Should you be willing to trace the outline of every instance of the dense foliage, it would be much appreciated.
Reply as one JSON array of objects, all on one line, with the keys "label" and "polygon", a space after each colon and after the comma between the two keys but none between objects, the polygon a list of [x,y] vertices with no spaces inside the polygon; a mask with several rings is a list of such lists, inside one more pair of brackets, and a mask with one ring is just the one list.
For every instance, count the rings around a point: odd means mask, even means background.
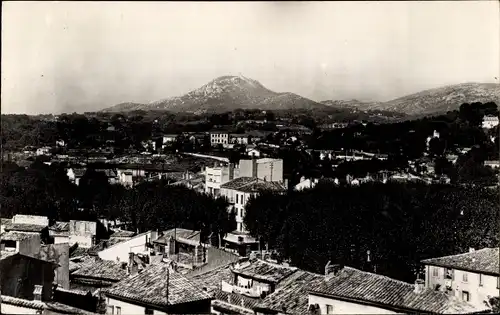
[{"label": "dense foliage", "polygon": [[[359,268],[373,270],[391,277],[407,281],[413,281],[421,259],[465,252],[471,247],[477,248],[498,246],[499,238],[498,191],[476,187],[460,187],[448,185],[391,184],[365,184],[358,187],[340,187],[322,182],[313,189],[281,195],[264,193],[255,198],[250,199],[246,207],[245,223],[250,232],[272,247],[277,247],[283,259],[289,259],[298,267],[321,273],[328,260]],[[370,262],[367,262],[367,251],[370,251]]]},{"label": "dense foliage", "polygon": [[2,206],[2,217],[11,217],[16,214],[27,214],[48,216],[51,221],[59,220],[66,221],[73,219],[95,219],[103,217],[112,220],[118,219],[131,223],[131,228],[143,231],[151,229],[164,230],[175,226],[194,229],[201,229],[204,237],[211,235],[215,240],[226,233],[235,229],[234,214],[227,214],[227,201],[223,199],[215,199],[182,186],[170,186],[166,180],[158,181],[144,182],[130,189],[117,184],[109,184],[104,174],[89,168],[80,181],[80,185],[76,186],[70,182],[63,168],[55,163],[50,166],[37,161],[25,170],[12,163],[5,163],[1,175],[1,184],[0,199]]}]

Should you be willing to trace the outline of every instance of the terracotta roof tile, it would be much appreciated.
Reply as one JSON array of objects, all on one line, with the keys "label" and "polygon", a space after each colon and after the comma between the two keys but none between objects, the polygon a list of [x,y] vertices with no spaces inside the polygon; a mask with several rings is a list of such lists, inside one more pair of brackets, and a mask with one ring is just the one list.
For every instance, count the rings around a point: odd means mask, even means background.
[{"label": "terracotta roof tile", "polygon": [[170,237],[174,237],[174,234],[178,241],[179,240],[188,240],[193,241],[199,244],[200,240],[200,231],[189,230],[189,229],[178,228],[176,229],[171,229],[164,232],[163,235],[153,242],[161,243],[162,244],[166,244],[167,239]]},{"label": "terracotta roof tile", "polygon": [[231,269],[233,273],[239,274],[248,277],[256,279],[270,282],[277,283],[283,280],[291,275],[297,271],[297,268],[291,267],[287,267],[276,264],[262,260],[257,259],[252,261],[247,261],[240,264],[235,264]]},{"label": "terracotta roof tile", "polygon": [[264,300],[256,306],[257,308],[281,312],[288,314],[307,314],[308,310],[308,293],[307,291],[314,282],[324,279],[323,275],[316,274],[304,271],[298,271],[289,282],[287,279],[288,283],[284,284],[273,293],[264,298]]},{"label": "terracotta roof tile", "polygon": [[59,232],[69,232],[69,222],[67,222],[57,221],[56,223],[49,227],[49,230]]},{"label": "terracotta roof tile", "polygon": [[11,223],[5,225],[5,231],[10,231],[29,232],[40,232],[42,231],[47,227],[43,225],[27,224]]},{"label": "terracotta roof tile", "polygon": [[[152,265],[136,275],[116,283],[113,287],[103,290],[103,293],[120,298],[120,297],[130,299],[163,307],[167,306],[167,299],[166,295],[167,289],[167,273],[168,265],[164,263],[160,263]],[[211,299],[209,295],[196,287],[195,285],[183,276],[173,271],[169,271],[169,294],[168,305],[181,304],[195,301]]]},{"label": "terracotta roof tile", "polygon": [[414,285],[393,279],[380,275],[362,271],[349,267],[345,267],[335,276],[331,276],[322,281],[316,283],[308,290],[312,294],[319,294],[329,296],[333,298],[356,300],[376,304],[391,309],[396,309],[405,311],[447,314],[466,314],[488,310],[486,306],[480,307],[474,306],[458,299],[443,292],[426,289],[419,293],[414,293]]},{"label": "terracotta roof tile", "polygon": [[131,237],[135,236],[136,232],[133,231],[119,230],[117,231],[116,231],[110,236],[111,238],[122,237]]},{"label": "terracotta roof tile", "polygon": [[221,185],[221,188],[227,189],[231,189],[244,192],[258,192],[263,190],[284,191],[287,189],[281,183],[277,182],[265,181],[261,179],[249,177],[240,177]]},{"label": "terracotta roof tile", "polygon": [[485,249],[477,250],[472,252],[461,254],[441,257],[428,259],[422,261],[423,264],[433,265],[458,269],[479,272],[492,273],[490,274],[500,275],[500,255],[499,248],[483,248]]},{"label": "terracotta roof tile", "polygon": [[2,240],[15,241],[20,241],[33,237],[34,235],[38,235],[37,233],[27,232],[22,232],[12,231],[8,231],[10,232],[5,232],[0,235],[0,239]]},{"label": "terracotta roof tile", "polygon": [[190,277],[190,279],[198,288],[206,289],[207,293],[211,294],[215,294],[215,291],[221,288],[222,280],[231,283],[233,280],[233,274],[230,268],[230,264],[228,264],[215,269],[208,272]]},{"label": "terracotta roof tile", "polygon": [[97,259],[89,259],[83,263],[79,269],[72,273],[72,277],[80,277],[96,279],[100,279],[110,281],[120,281],[128,276],[128,272],[127,267],[123,268],[123,264],[112,261],[103,260]]}]

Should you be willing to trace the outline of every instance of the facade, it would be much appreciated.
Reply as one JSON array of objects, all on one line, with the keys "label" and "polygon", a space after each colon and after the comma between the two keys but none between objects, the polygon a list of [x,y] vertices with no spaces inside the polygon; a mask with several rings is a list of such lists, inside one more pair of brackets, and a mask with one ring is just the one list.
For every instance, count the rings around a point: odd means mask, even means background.
[{"label": "facade", "polygon": [[283,159],[262,158],[260,159],[256,159],[240,160],[239,165],[239,176],[244,177],[255,177],[264,180],[273,182],[278,182],[283,181]]},{"label": "facade", "polygon": [[237,172],[236,177],[238,177],[239,170],[234,168],[234,165],[230,164],[229,166],[225,166],[216,164],[214,167],[205,167],[205,192],[215,196],[219,196],[220,194],[221,185],[226,183],[231,180],[235,178],[235,171]]},{"label": "facade", "polygon": [[104,260],[116,261],[121,262],[127,262],[129,258],[129,253],[132,252],[136,254],[149,255],[150,251],[150,247],[149,244],[157,238],[157,231],[148,231],[137,235],[133,237],[128,240],[117,243],[102,250],[97,253],[100,258]]},{"label": "facade", "polygon": [[202,290],[197,288],[192,282],[175,271],[175,267],[172,268],[169,264],[162,262],[152,265],[141,272],[125,279],[119,282],[115,285],[102,291],[106,298],[107,310],[107,314],[168,314],[206,314],[210,313],[211,301],[212,297]]},{"label": "facade", "polygon": [[294,189],[298,191],[315,187],[315,186],[318,182],[318,179],[305,179],[303,176],[300,181],[297,185],[295,185]]},{"label": "facade", "polygon": [[54,244],[70,243],[69,242],[69,222],[65,222],[57,221],[55,224],[49,227],[49,235],[52,239],[53,237]]},{"label": "facade", "polygon": [[5,232],[0,235],[0,242],[1,250],[6,252],[17,253],[29,256],[34,256],[38,254],[40,250],[41,243],[41,239],[40,234],[36,233],[28,232],[24,232],[8,231],[10,232]]},{"label": "facade", "polygon": [[97,223],[95,222],[88,221],[70,220],[69,225],[69,245],[71,246],[78,242],[78,247],[85,248],[90,248],[96,244],[96,235]]},{"label": "facade", "polygon": [[250,136],[247,134],[230,134],[230,138],[229,143],[236,144],[245,145],[249,144],[249,142]]},{"label": "facade", "polygon": [[36,257],[44,260],[53,262],[57,264],[57,267],[55,271],[54,280],[60,288],[69,289],[69,246],[66,242],[61,244],[56,244],[42,245],[39,253]]},{"label": "facade", "polygon": [[422,261],[425,266],[425,283],[427,288],[432,289],[437,289],[444,292],[449,295],[478,306],[484,305],[484,301],[488,301],[490,297],[500,297],[500,278],[499,255],[499,248],[486,248],[479,250],[472,250],[468,253],[429,259]]},{"label": "facade", "polygon": [[490,129],[495,127],[498,126],[499,122],[499,118],[496,116],[489,115],[483,117],[482,126],[482,127],[486,129]]},{"label": "facade", "polygon": [[311,314],[380,314],[423,313],[446,314],[468,314],[488,311],[488,307],[473,305],[441,292],[425,288],[424,280],[417,280],[414,285],[380,275],[367,272],[348,267],[334,265],[326,270],[324,281],[319,281],[312,284],[309,289],[309,310]]},{"label": "facade", "polygon": [[212,131],[214,132],[210,132],[210,142],[212,146],[216,146],[220,144],[224,146],[228,145],[229,143],[230,133],[226,131]]}]

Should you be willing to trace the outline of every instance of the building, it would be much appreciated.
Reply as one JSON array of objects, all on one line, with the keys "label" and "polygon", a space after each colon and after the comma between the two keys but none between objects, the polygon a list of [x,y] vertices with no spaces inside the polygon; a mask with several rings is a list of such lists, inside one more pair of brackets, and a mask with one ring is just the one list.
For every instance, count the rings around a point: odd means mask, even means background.
[{"label": "building", "polygon": [[239,165],[239,177],[253,177],[272,182],[278,182],[283,181],[283,159],[262,158],[260,159],[254,159],[240,160]]},{"label": "building", "polygon": [[61,244],[54,244],[42,245],[37,256],[36,257],[43,260],[52,262],[58,265],[54,272],[54,282],[60,287],[64,289],[69,289],[70,285],[69,272],[69,246],[66,242]]},{"label": "building", "polygon": [[113,232],[110,237],[111,239],[115,239],[123,241],[129,240],[137,234],[136,232],[132,231],[121,230],[117,230]]},{"label": "building", "polygon": [[486,116],[484,116],[482,122],[482,128],[489,129],[496,127],[499,123],[499,119],[498,116],[488,115]]},{"label": "building", "polygon": [[29,256],[35,256],[40,252],[41,241],[40,234],[31,232],[23,232],[9,231],[1,234],[0,237],[0,249],[3,251],[13,253],[18,253]]},{"label": "building", "polygon": [[479,250],[472,250],[467,253],[428,259],[421,261],[425,266],[425,282],[426,288],[433,289],[437,289],[457,298],[471,303],[475,305],[484,305],[484,301],[489,300],[489,297],[500,296],[500,277],[499,254],[499,248],[486,248]]},{"label": "building", "polygon": [[130,272],[128,267],[129,267],[131,263],[130,261],[120,262],[102,260],[96,257],[85,259],[81,264],[78,265],[76,270],[72,270],[70,277],[70,288],[74,290],[75,289],[89,291],[93,293],[100,289],[112,286],[114,284],[129,276]]},{"label": "building", "polygon": [[[220,194],[221,185],[226,183],[233,179],[239,175],[239,169],[235,169],[234,165],[230,164],[226,166],[217,163],[212,167],[205,167],[205,192],[215,196],[219,196]],[[235,177],[235,171],[238,172]]]},{"label": "building", "polygon": [[221,195],[226,197],[229,201],[231,208],[235,210],[236,212],[237,232],[247,232],[243,224],[243,219],[245,215],[245,207],[247,202],[251,196],[256,196],[259,192],[268,191],[285,192],[286,188],[283,183],[271,181],[267,181],[254,177],[240,177],[221,185]]},{"label": "building", "polygon": [[323,130],[328,130],[339,129],[348,127],[348,123],[339,122],[336,122],[332,123],[328,123],[320,125],[319,128]]},{"label": "building", "polygon": [[57,221],[56,223],[49,227],[49,235],[52,239],[53,237],[53,244],[69,243],[69,222],[65,222]]},{"label": "building", "polygon": [[107,310],[107,314],[187,314],[209,314],[210,312],[212,297],[202,290],[197,288],[191,281],[175,271],[170,264],[160,262],[145,269],[141,272],[131,276],[102,291],[106,298]]},{"label": "building", "polygon": [[39,156],[46,155],[50,155],[51,153],[51,149],[52,151],[51,147],[41,147],[36,150],[36,155]]},{"label": "building", "polygon": [[496,160],[492,160],[494,161],[486,161],[484,162],[484,166],[491,167],[489,168],[496,169],[500,167],[500,161]]},{"label": "building", "polygon": [[0,233],[6,232],[5,231],[5,226],[7,226],[11,224],[12,223],[12,219],[4,218],[0,218]]},{"label": "building", "polygon": [[258,158],[262,156],[263,154],[259,149],[255,148],[248,148],[247,146],[246,153],[247,155],[253,158]]},{"label": "building", "polygon": [[101,259],[106,260],[121,262],[127,262],[129,258],[129,253],[132,252],[138,254],[149,256],[152,249],[152,242],[157,239],[157,231],[148,231],[137,235],[125,241],[121,241],[110,246],[98,252],[97,254]]},{"label": "building", "polygon": [[67,175],[70,181],[71,182],[77,185],[79,185],[80,179],[82,178],[86,171],[86,169],[82,168],[69,168],[67,171]]},{"label": "building", "polygon": [[229,138],[229,143],[233,144],[248,145],[250,141],[250,136],[247,134],[230,134]]},{"label": "building", "polygon": [[210,132],[210,142],[212,146],[216,146],[220,144],[224,146],[226,146],[230,143],[229,142],[230,133],[226,131],[214,131]]},{"label": "building", "polygon": [[169,145],[175,142],[178,136],[177,134],[164,134],[162,138],[162,149],[164,149]]},{"label": "building", "polygon": [[69,242],[70,246],[75,245],[73,244],[78,243],[79,247],[86,248],[90,248],[96,244],[96,238],[97,224],[96,222],[75,220],[70,220],[69,225]]},{"label": "building", "polygon": [[318,179],[307,179],[303,177],[299,180],[301,181],[296,185],[294,187],[295,190],[300,191],[305,189],[314,188],[319,181]]},{"label": "building", "polygon": [[380,275],[337,265],[327,266],[324,280],[311,283],[309,289],[309,311],[313,314],[379,314],[424,313],[447,314],[470,314],[488,311],[488,306],[475,306],[445,293],[426,288],[423,280],[417,280],[415,284],[411,284]]},{"label": "building", "polygon": [[56,315],[78,314],[79,315],[96,315],[97,313],[90,312],[61,303],[52,301],[50,302],[45,302],[38,299],[31,300],[13,297],[5,295],[1,295],[0,312],[2,314],[33,314]]},{"label": "building", "polygon": [[48,223],[48,218],[43,216],[38,216],[26,215],[16,214],[12,219],[10,223],[6,223],[4,227],[4,231],[7,232],[35,233],[39,235],[41,241],[47,243],[49,238]]}]

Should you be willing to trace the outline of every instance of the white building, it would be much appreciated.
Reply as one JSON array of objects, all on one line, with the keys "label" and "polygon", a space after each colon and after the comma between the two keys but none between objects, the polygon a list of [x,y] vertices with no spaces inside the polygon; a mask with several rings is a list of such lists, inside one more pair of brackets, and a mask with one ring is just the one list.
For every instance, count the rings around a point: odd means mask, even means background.
[{"label": "white building", "polygon": [[332,265],[333,269],[325,272],[325,280],[312,283],[309,289],[309,311],[313,314],[398,314],[421,313],[448,314],[469,314],[488,310],[487,306],[476,306],[460,300],[455,297],[447,295],[442,292],[426,289],[422,280],[417,280],[415,284],[399,281],[388,277],[351,268]]},{"label": "white building", "polygon": [[304,177],[302,177],[300,181],[297,185],[295,185],[294,189],[298,191],[315,187],[318,182],[318,179],[307,179]]},{"label": "white building", "polygon": [[41,147],[36,150],[36,154],[37,156],[46,155],[50,155],[51,151],[51,148],[49,147]]},{"label": "white building", "polygon": [[482,127],[486,129],[490,129],[495,127],[498,126],[499,122],[499,118],[497,116],[489,115],[483,117],[482,126]]},{"label": "white building", "polygon": [[91,221],[69,220],[69,237],[68,239],[70,247],[77,242],[79,247],[84,248],[90,248],[96,244],[96,237],[97,223]]},{"label": "white building", "polygon": [[214,132],[210,132],[210,142],[212,146],[216,146],[219,144],[223,144],[221,145],[225,146],[229,144],[229,132],[225,131],[212,131]]},{"label": "white building", "polygon": [[486,248],[479,250],[471,250],[467,253],[424,260],[422,262],[425,266],[425,282],[426,288],[439,290],[449,295],[478,306],[484,305],[484,301],[489,300],[489,297],[496,297],[500,296],[500,281],[499,248]]},{"label": "white building", "polygon": [[[205,167],[205,192],[211,194],[215,196],[220,196],[220,186],[225,183],[235,178],[235,177],[239,177],[239,169],[235,168],[234,165],[230,164],[227,166],[215,163],[214,167]],[[234,175],[236,170],[236,176]]]},{"label": "white building", "polygon": [[148,231],[137,235],[125,241],[117,243],[97,253],[101,259],[106,260],[122,262],[128,261],[129,257],[129,253],[133,252],[134,254],[149,255],[150,251],[149,244],[152,244],[152,241],[156,240],[159,234],[155,231]]},{"label": "white building", "polygon": [[258,159],[244,159],[240,160],[239,165],[239,177],[253,177],[261,179],[266,181],[281,182],[283,181],[283,159],[263,158]]}]

